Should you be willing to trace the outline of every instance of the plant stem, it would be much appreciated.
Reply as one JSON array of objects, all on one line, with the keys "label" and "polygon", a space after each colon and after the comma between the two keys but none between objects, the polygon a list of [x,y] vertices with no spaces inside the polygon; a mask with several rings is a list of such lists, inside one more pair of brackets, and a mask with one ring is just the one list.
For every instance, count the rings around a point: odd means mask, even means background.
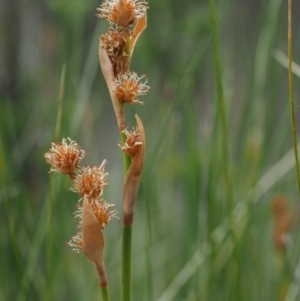
[{"label": "plant stem", "polygon": [[[210,12],[212,32],[213,39],[214,57],[214,64],[216,81],[217,91],[218,106],[217,107],[217,116],[216,118],[218,122],[218,116],[220,116],[221,127],[222,133],[222,153],[224,176],[226,193],[227,205],[227,213],[229,217],[230,229],[230,234],[234,243],[235,247],[234,249],[238,268],[238,272],[236,274],[236,283],[237,295],[239,296],[239,300],[242,300],[243,295],[241,290],[240,279],[240,253],[239,242],[235,232],[235,226],[234,219],[231,212],[233,205],[233,195],[231,179],[230,174],[230,163],[229,146],[228,144],[229,138],[227,120],[226,113],[226,109],[224,93],[222,79],[222,75],[221,60],[219,43],[218,36],[217,13],[216,9],[215,0],[210,0]],[[217,125],[217,130],[219,129]]]},{"label": "plant stem", "polygon": [[[122,244],[122,290],[121,301],[131,301],[132,293],[132,225],[123,225]],[[123,152],[124,172],[124,176],[125,178],[131,163],[131,159],[128,155]],[[130,57],[130,43],[129,34],[127,33],[125,53]],[[121,141],[124,146],[126,139],[126,135],[123,133],[121,133]],[[127,72],[129,68],[130,61],[128,61],[125,68]]]},{"label": "plant stem", "polygon": [[106,286],[104,287],[100,287],[101,291],[101,295],[102,301],[110,301],[110,299],[108,291],[108,287]]},{"label": "plant stem", "polygon": [[229,173],[229,168],[228,163],[230,158],[229,157],[228,143],[229,139],[227,124],[226,111],[223,88],[222,79],[221,61],[220,57],[219,48],[218,35],[217,16],[216,11],[215,0],[210,0],[210,12],[212,32],[213,38],[214,58],[214,62],[216,81],[217,91],[218,105],[217,114],[220,115],[223,141],[222,146],[223,163],[225,183],[226,187],[227,199],[227,209],[229,214],[232,207],[232,190],[230,178]]},{"label": "plant stem", "polygon": [[[123,225],[122,246],[122,301],[131,301],[132,289],[132,225]],[[123,152],[124,170],[124,176],[125,178],[131,163],[131,159],[128,155]],[[123,146],[127,136],[123,133],[121,133],[121,138]]]},{"label": "plant stem", "polygon": [[300,179],[299,162],[298,158],[297,139],[296,132],[295,117],[294,104],[293,85],[292,64],[292,14],[291,16],[292,8],[292,1],[288,0],[288,62],[289,84],[289,94],[290,110],[291,114],[292,130],[293,142],[295,159],[296,163],[296,171],[297,173],[298,191],[300,197]]},{"label": "plant stem", "polygon": [[66,65],[64,64],[62,68],[60,82],[59,90],[58,103],[57,117],[55,130],[54,141],[58,141],[59,139],[61,127],[62,111],[62,106],[64,94],[65,75],[66,69]]},{"label": "plant stem", "polygon": [[131,301],[132,289],[132,225],[123,225],[123,231],[122,252],[122,301]]},{"label": "plant stem", "polygon": [[[125,177],[127,172],[129,168],[131,163],[131,159],[130,156],[129,156],[124,152],[123,151],[123,155],[124,169],[124,177]],[[126,135],[124,133],[120,133],[122,144],[123,146],[126,140]]]}]

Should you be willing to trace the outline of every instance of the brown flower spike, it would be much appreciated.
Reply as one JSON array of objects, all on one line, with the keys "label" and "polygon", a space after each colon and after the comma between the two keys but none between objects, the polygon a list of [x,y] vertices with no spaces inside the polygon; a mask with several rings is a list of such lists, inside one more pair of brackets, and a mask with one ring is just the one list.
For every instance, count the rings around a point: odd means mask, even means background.
[{"label": "brown flower spike", "polygon": [[81,149],[77,143],[68,138],[69,144],[67,142],[65,138],[64,138],[61,143],[51,143],[51,148],[45,155],[46,162],[50,164],[51,166],[50,172],[59,172],[65,174],[74,175],[75,169],[79,167],[79,163],[85,156],[85,151]]},{"label": "brown flower spike", "polygon": [[146,77],[145,75],[138,77],[138,75],[134,72],[127,72],[127,73],[119,75],[116,80],[116,87],[115,94],[117,99],[125,103],[134,104],[139,103],[143,105],[144,103],[138,99],[140,95],[144,95],[149,91],[150,87],[146,85],[147,81],[147,79],[146,78],[144,83],[140,82],[141,80],[142,79]]},{"label": "brown flower spike", "polygon": [[106,179],[108,174],[104,171],[106,161],[104,160],[100,166],[100,167],[93,166],[83,167],[80,170],[78,174],[77,173],[73,182],[73,187],[70,189],[79,193],[80,196],[83,197],[87,196],[90,200],[100,198],[103,192],[103,190],[107,185]]},{"label": "brown flower spike", "polygon": [[137,20],[142,18],[146,16],[147,4],[146,2],[138,0],[108,0],[102,4],[99,9],[97,8],[98,13],[96,15],[97,17],[105,19],[112,23],[116,24],[118,26],[127,27],[134,24]]},{"label": "brown flower spike", "polygon": [[102,44],[106,51],[111,62],[113,70],[114,76],[116,76],[122,72],[127,68],[128,60],[128,56],[125,51],[126,45],[126,38],[119,32],[114,30],[110,30],[109,32],[101,36],[100,39],[102,40]]},{"label": "brown flower spike", "polygon": [[96,199],[98,200],[93,200],[89,201],[89,203],[97,219],[99,224],[102,229],[110,222],[112,218],[118,218],[117,215],[119,213],[115,210],[114,209],[114,205],[112,204],[106,203],[104,199]]},{"label": "brown flower spike", "polygon": [[137,128],[132,131],[129,131],[126,129],[121,132],[124,133],[126,137],[126,139],[124,145],[119,145],[121,148],[131,159],[135,157],[139,150],[142,145],[142,142],[140,141],[140,137],[138,129]]}]

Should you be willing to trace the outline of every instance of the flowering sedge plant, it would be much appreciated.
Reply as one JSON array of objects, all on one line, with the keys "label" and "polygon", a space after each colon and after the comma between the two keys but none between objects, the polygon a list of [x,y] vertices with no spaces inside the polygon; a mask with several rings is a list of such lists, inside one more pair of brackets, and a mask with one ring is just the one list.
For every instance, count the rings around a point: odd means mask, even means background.
[{"label": "flowering sedge plant", "polygon": [[79,232],[67,243],[76,253],[82,251],[95,266],[101,287],[106,291],[107,289],[107,281],[103,257],[104,239],[102,230],[109,222],[112,218],[117,217],[117,213],[114,209],[114,205],[107,203],[102,197],[103,191],[107,184],[106,180],[108,175],[105,171],[105,159],[99,167],[94,166],[82,167],[78,163],[85,157],[85,153],[76,142],[68,138],[68,142],[64,138],[61,143],[52,143],[51,148],[45,155],[46,162],[51,165],[50,172],[62,173],[69,176],[72,183],[71,190],[77,192],[81,198],[77,206],[74,215],[78,222],[77,228]]},{"label": "flowering sedge plant", "polygon": [[[100,36],[99,51],[100,66],[107,85],[115,113],[118,127],[122,142],[119,146],[123,152],[124,162],[123,209],[122,271],[122,301],[131,301],[131,271],[132,227],[134,219],[134,208],[143,168],[146,143],[144,127],[141,119],[136,115],[136,127],[129,131],[125,119],[125,105],[144,104],[139,97],[145,95],[150,88],[147,84],[147,79],[145,75],[139,76],[129,69],[136,42],[147,25],[146,15],[148,7],[146,1],[134,0],[106,0],[97,10],[96,16],[109,22],[108,32]],[[103,255],[104,241],[102,230],[112,219],[118,217],[113,205],[106,202],[103,197],[103,191],[107,185],[107,178],[108,174],[105,170],[105,159],[99,167],[95,166],[82,167],[78,164],[85,156],[85,151],[81,149],[77,143],[69,138],[59,143],[52,143],[51,148],[45,155],[45,159],[51,166],[50,172],[58,172],[69,176],[72,184],[71,190],[79,194],[80,199],[73,217],[78,220],[78,232],[67,244],[77,252],[82,251],[95,266],[100,284],[102,301],[110,301]]]},{"label": "flowering sedge plant", "polygon": [[123,190],[123,229],[122,252],[122,301],[131,301],[131,269],[132,227],[134,219],[134,208],[143,168],[144,157],[146,145],[146,140],[143,123],[140,118],[136,115],[137,126],[133,131],[129,131],[125,118],[125,105],[143,104],[139,97],[146,94],[150,88],[147,84],[147,79],[145,75],[139,77],[137,73],[130,70],[130,64],[136,43],[141,34],[147,26],[147,17],[146,15],[148,7],[146,1],[134,0],[108,0],[97,9],[97,17],[105,19],[109,22],[108,32],[100,37],[99,50],[99,56],[100,66],[109,91],[117,122],[122,142],[120,146],[124,153],[124,170],[125,176]]}]

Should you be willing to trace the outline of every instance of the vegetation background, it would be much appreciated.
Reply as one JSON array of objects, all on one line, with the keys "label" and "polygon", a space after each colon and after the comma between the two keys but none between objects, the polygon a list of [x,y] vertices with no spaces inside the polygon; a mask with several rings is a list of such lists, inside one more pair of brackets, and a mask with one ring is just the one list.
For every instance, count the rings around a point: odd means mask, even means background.
[{"label": "vegetation background", "polygon": [[[133,246],[133,300],[154,301],[235,300],[239,301],[270,300],[300,300],[299,257],[300,243],[299,228],[295,223],[290,229],[285,251],[276,249],[273,242],[275,219],[271,209],[274,197],[279,194],[288,200],[289,210],[299,215],[299,203],[293,157],[288,95],[287,50],[287,0],[219,0],[211,12],[209,1],[149,0],[148,26],[138,42],[133,57],[133,69],[148,76],[151,90],[143,99],[145,106],[127,107],[127,118],[133,122],[136,113],[143,118],[147,136],[146,164],[138,197]],[[65,244],[77,232],[73,214],[78,197],[67,189],[70,184],[62,175],[49,176],[44,156],[54,138],[60,86],[64,88],[60,137],[72,137],[89,153],[84,164],[100,164],[103,158],[108,159],[109,185],[104,197],[121,212],[122,176],[122,154],[118,148],[119,136],[111,103],[98,63],[98,37],[107,30],[107,22],[95,18],[95,10],[101,3],[94,0],[11,0],[0,2],[0,236],[0,300],[100,300],[100,294],[94,269],[84,256],[73,253]],[[121,224],[116,221],[105,228],[106,248],[106,263],[112,300],[119,300],[120,293]],[[300,63],[299,1],[293,1],[293,33],[294,61]],[[222,75],[216,72],[211,15],[217,13]],[[299,74],[293,79],[297,115],[299,109],[300,83]],[[222,112],[216,87],[222,78],[225,108]],[[63,86],[60,78],[65,67]]]}]

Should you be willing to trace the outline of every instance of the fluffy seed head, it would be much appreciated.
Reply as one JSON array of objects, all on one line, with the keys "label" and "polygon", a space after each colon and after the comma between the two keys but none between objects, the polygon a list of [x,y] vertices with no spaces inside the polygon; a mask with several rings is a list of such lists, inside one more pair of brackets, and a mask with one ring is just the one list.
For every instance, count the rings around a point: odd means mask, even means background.
[{"label": "fluffy seed head", "polygon": [[142,103],[139,99],[140,94],[141,95],[145,95],[148,91],[151,88],[145,84],[147,84],[147,80],[146,78],[144,83],[140,82],[141,79],[145,78],[145,74],[139,78],[135,72],[127,72],[127,73],[119,75],[116,80],[116,87],[115,94],[118,100],[123,102],[125,103],[134,104],[139,103],[143,105],[143,101]]},{"label": "fluffy seed head", "polygon": [[90,205],[99,223],[101,228],[105,228],[103,227],[106,226],[113,217],[117,218],[117,211],[113,209],[115,205],[106,203],[104,199],[96,199],[98,200],[94,200],[90,201]]},{"label": "fluffy seed head", "polygon": [[[79,163],[85,156],[85,151],[81,149],[77,143],[69,138],[67,139],[64,138],[61,143],[51,143],[51,148],[45,155],[46,162],[50,164],[51,166],[50,172],[59,172],[64,174],[68,174],[72,175],[77,167]],[[69,145],[67,141],[67,140],[69,140]]]},{"label": "fluffy seed head", "polygon": [[111,23],[118,26],[127,27],[134,24],[137,20],[146,16],[147,2],[138,0],[106,0],[97,10],[98,13],[96,15],[97,17],[105,19]]},{"label": "fluffy seed head", "polygon": [[100,166],[101,167],[91,166],[81,168],[79,172],[76,176],[73,182],[73,187],[70,189],[78,193],[82,197],[86,196],[90,199],[96,199],[102,195],[104,189],[107,185],[106,179],[108,174],[104,171],[106,161],[104,160]]},{"label": "fluffy seed head", "polygon": [[129,156],[132,158],[135,157],[135,156],[139,150],[142,144],[142,142],[140,142],[140,139],[138,129],[134,129],[131,131],[129,131],[126,129],[121,132],[125,134],[126,138],[124,145],[119,145],[124,152]]}]

